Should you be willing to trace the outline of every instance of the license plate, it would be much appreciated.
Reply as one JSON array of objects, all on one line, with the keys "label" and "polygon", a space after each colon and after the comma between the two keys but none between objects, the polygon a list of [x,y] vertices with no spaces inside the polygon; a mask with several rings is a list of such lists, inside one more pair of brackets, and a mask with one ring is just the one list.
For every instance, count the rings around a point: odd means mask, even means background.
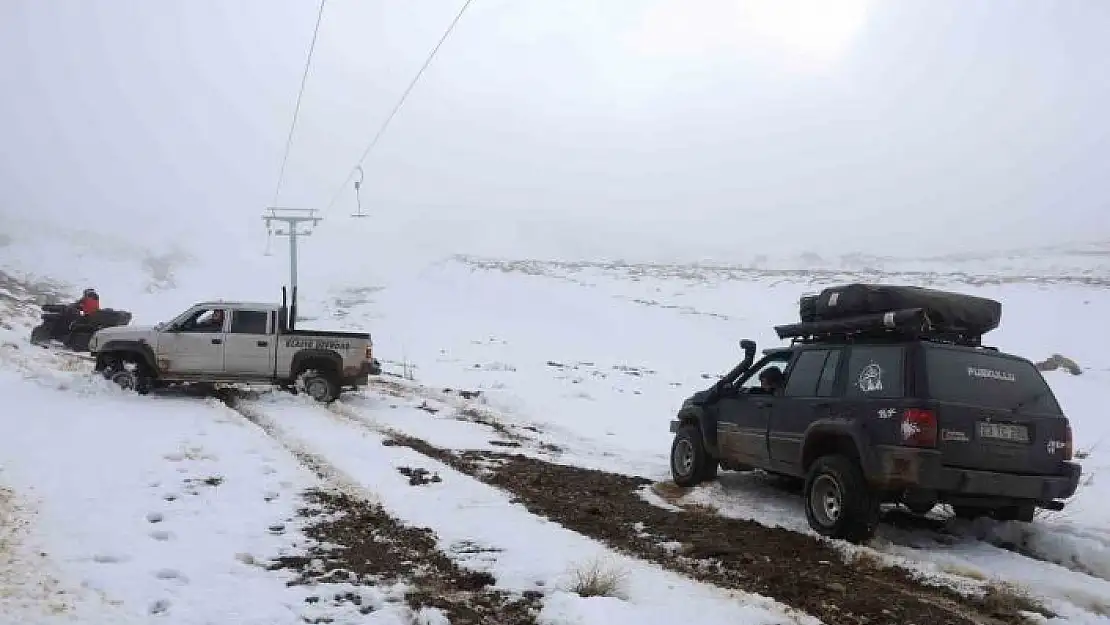
[{"label": "license plate", "polygon": [[1029,439],[1028,428],[1024,425],[1019,425],[981,422],[978,425],[978,433],[980,438],[992,439],[1011,442],[1028,443]]}]

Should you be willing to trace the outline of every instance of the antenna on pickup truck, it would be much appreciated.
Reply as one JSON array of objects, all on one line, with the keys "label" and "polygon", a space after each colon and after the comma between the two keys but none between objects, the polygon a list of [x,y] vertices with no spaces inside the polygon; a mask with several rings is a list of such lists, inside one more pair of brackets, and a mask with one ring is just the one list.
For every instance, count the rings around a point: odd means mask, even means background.
[{"label": "antenna on pickup truck", "polygon": [[289,312],[288,325],[291,333],[295,328],[297,316],[297,296],[298,290],[295,285],[292,289],[292,298]]},{"label": "antenna on pickup truck", "polygon": [[287,288],[283,286],[282,291],[281,306],[278,313],[277,326],[281,333],[285,333],[288,329],[288,316],[287,293]]}]

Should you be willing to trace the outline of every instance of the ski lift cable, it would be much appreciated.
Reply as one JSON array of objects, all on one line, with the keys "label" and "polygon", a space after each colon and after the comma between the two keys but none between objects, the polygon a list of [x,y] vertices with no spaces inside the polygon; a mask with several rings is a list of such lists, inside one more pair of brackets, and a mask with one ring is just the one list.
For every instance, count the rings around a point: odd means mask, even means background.
[{"label": "ski lift cable", "polygon": [[287,139],[278,179],[273,196],[272,206],[276,206],[280,192],[290,152],[295,129],[298,118],[315,47],[324,10],[327,0],[321,0],[317,14],[314,29],[301,79],[299,90]]},{"label": "ski lift cable", "polygon": [[346,186],[360,169],[362,164],[377,144],[413,89],[433,60],[443,43],[451,33],[473,0],[466,0],[454,18],[429,54],[422,66],[418,71],[375,134],[346,178],[338,188],[325,208],[325,212],[331,208],[339,198]]}]

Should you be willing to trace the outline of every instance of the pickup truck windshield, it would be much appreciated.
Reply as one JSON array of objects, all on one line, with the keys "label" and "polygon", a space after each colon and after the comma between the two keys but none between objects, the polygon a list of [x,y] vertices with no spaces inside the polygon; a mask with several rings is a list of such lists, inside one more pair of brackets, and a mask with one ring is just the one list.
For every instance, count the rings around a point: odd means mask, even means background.
[{"label": "pickup truck windshield", "polygon": [[1060,415],[1061,410],[1044,378],[1030,363],[986,352],[972,352],[929,346],[925,351],[926,370],[930,397],[938,401],[949,402],[985,408],[1018,412]]}]

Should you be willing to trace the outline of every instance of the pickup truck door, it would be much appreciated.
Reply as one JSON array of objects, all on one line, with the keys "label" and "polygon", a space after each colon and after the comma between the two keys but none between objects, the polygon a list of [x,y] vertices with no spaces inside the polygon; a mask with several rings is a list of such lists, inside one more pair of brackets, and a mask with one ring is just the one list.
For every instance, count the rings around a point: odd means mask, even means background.
[{"label": "pickup truck door", "polygon": [[157,353],[160,368],[172,373],[189,374],[210,374],[223,372],[225,330],[227,326],[227,310],[220,308],[198,310],[174,329],[164,333],[159,338]]},{"label": "pickup truck door", "polygon": [[232,312],[230,329],[225,338],[224,365],[225,374],[238,377],[257,378],[269,378],[273,376],[274,370],[276,343],[276,336],[274,332],[272,311],[259,309],[237,309]]}]

